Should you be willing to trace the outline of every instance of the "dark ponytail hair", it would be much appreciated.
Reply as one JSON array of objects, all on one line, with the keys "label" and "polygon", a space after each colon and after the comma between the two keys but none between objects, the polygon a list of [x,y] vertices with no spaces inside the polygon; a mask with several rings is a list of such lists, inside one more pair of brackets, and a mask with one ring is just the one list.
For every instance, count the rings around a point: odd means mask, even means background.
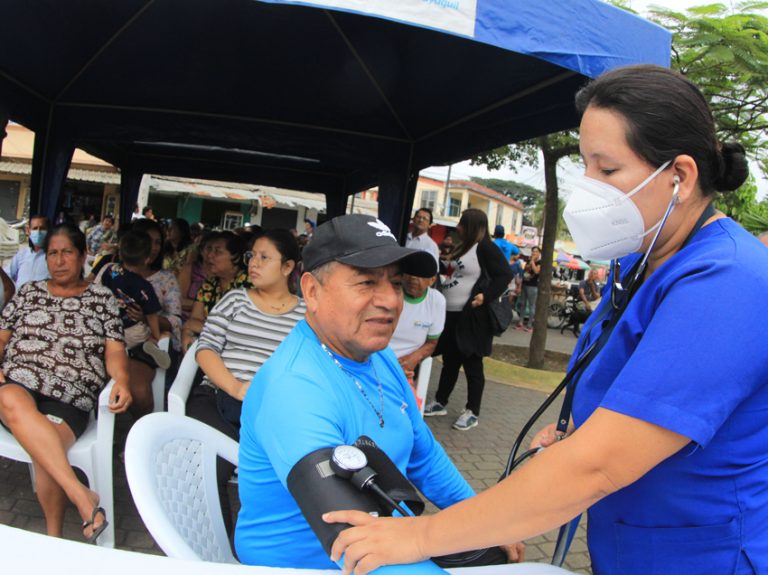
[{"label": "dark ponytail hair", "polygon": [[704,196],[719,191],[731,191],[743,184],[749,173],[744,147],[738,143],[720,144],[717,139],[713,116],[701,91],[680,73],[654,65],[638,65],[618,68],[604,74],[580,90],[576,96],[576,108],[582,116],[589,106],[617,112],[627,123],[626,139],[631,149],[655,168],[682,154],[690,155],[696,163],[699,174],[699,184]]}]

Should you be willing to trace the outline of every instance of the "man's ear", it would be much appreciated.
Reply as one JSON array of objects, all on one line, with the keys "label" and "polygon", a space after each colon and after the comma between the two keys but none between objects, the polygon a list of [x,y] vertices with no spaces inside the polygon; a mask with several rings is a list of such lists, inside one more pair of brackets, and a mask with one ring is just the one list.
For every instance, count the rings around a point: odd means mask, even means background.
[{"label": "man's ear", "polygon": [[322,289],[322,286],[314,275],[309,272],[304,272],[300,280],[301,290],[304,301],[308,311],[315,313],[318,307],[318,302],[319,290]]}]

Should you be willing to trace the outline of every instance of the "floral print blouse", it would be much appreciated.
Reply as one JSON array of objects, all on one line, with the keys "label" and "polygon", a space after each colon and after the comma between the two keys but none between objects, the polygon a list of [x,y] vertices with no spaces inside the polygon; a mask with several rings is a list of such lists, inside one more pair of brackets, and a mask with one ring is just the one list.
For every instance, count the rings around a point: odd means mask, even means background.
[{"label": "floral print blouse", "polygon": [[108,287],[91,283],[79,296],[61,297],[51,295],[48,290],[48,280],[26,283],[0,313],[0,329],[12,331],[2,364],[2,369],[7,381],[13,381],[41,394],[86,411],[92,411],[100,392],[109,380],[105,363],[106,340],[123,341],[123,328],[117,301]]},{"label": "floral print blouse", "polygon": [[204,304],[206,318],[208,313],[229,290],[240,288],[250,288],[252,286],[245,271],[240,271],[235,278],[230,284],[226,290],[222,289],[221,283],[218,277],[214,277],[206,279],[198,291],[195,300]]}]

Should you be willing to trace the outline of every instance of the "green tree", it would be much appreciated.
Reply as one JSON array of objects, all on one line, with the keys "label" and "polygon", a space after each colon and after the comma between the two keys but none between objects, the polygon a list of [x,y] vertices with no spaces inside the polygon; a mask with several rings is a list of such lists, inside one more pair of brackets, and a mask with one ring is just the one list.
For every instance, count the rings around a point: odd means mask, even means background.
[{"label": "green tree", "polygon": [[[702,90],[710,105],[718,127],[718,136],[721,141],[738,141],[744,145],[748,155],[758,164],[762,173],[768,173],[768,154],[764,145],[768,135],[768,18],[760,12],[768,9],[768,2],[740,2],[731,7],[716,3],[689,8],[685,13],[654,7],[649,17],[672,32],[672,67],[684,74]],[[717,207],[738,221],[755,207],[757,189],[753,178],[741,188],[718,199]]]},{"label": "green tree", "polygon": [[524,183],[514,181],[491,178],[472,177],[471,180],[501,193],[519,202],[524,207],[523,218],[523,225],[534,225],[538,214],[543,213],[544,193],[540,190]]},{"label": "green tree", "polygon": [[567,131],[540,137],[529,141],[502,147],[477,156],[472,160],[472,164],[484,164],[490,169],[497,169],[505,165],[514,169],[524,164],[538,169],[540,158],[543,159],[545,179],[545,199],[543,221],[541,271],[539,278],[538,296],[535,313],[534,329],[529,348],[528,367],[539,369],[543,367],[547,333],[547,318],[551,291],[554,245],[558,233],[559,209],[559,190],[557,178],[557,162],[562,158],[579,154],[578,142],[575,132]]}]

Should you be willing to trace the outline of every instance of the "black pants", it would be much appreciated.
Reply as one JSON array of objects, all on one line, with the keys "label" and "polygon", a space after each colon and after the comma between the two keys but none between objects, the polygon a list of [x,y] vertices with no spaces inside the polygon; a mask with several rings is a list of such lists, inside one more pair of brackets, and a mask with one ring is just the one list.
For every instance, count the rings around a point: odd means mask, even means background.
[{"label": "black pants", "polygon": [[461,312],[447,312],[445,325],[439,345],[442,353],[443,366],[435,399],[439,404],[446,405],[458,379],[459,371],[463,365],[467,380],[468,390],[468,396],[466,408],[471,410],[475,415],[479,415],[485,381],[482,357],[477,355],[467,356],[461,353],[456,342],[456,332]]},{"label": "black pants", "polygon": [[[218,430],[239,443],[239,430],[223,417],[217,403],[216,390],[206,385],[197,385],[192,389],[186,405],[186,415],[204,423]],[[235,466],[223,458],[217,458],[217,482],[224,524],[231,541],[234,534],[234,526],[232,522],[232,511],[227,490],[228,483],[235,470]]]}]

